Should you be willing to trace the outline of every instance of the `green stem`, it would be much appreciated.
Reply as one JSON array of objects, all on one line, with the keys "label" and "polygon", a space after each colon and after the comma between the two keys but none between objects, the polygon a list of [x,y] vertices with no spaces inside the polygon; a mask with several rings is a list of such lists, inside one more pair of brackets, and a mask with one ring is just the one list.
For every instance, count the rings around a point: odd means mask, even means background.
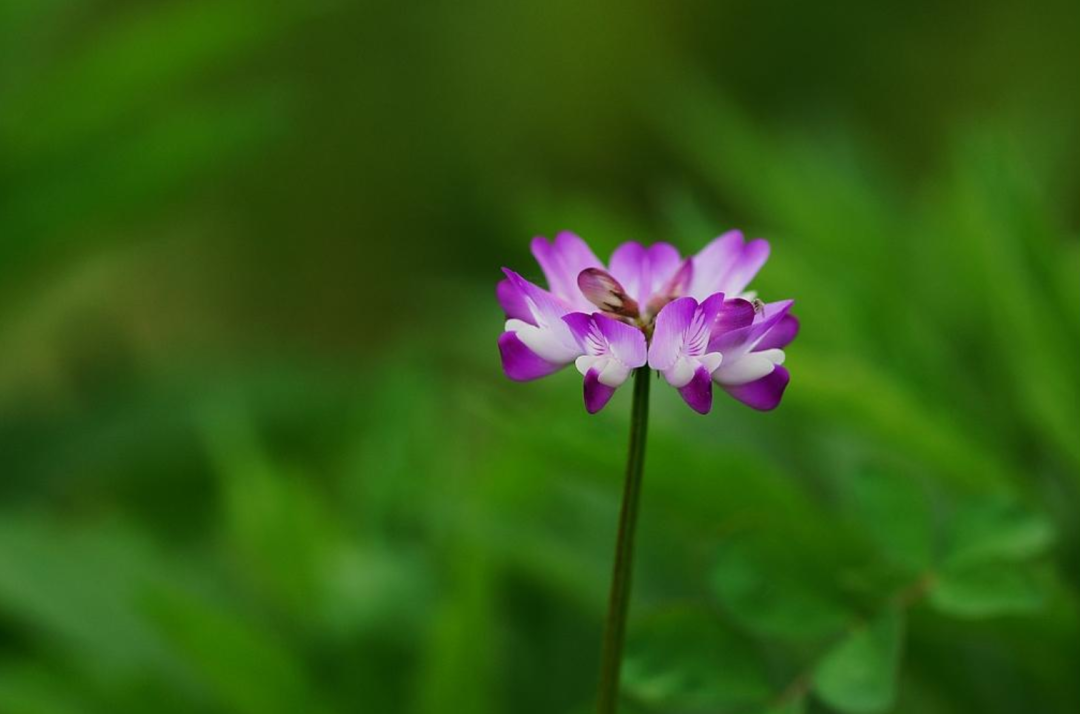
[{"label": "green stem", "polygon": [[623,497],[617,539],[613,575],[603,642],[597,714],[615,714],[617,706],[621,665],[632,579],[633,550],[645,451],[651,369],[640,368],[635,372],[629,451]]}]

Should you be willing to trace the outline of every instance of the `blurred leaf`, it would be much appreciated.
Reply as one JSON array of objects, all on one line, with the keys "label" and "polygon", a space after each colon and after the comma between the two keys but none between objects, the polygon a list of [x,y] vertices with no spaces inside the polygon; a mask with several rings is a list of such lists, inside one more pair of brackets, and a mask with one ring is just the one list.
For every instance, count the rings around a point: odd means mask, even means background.
[{"label": "blurred leaf", "polygon": [[841,711],[852,714],[869,714],[889,710],[895,698],[898,665],[904,633],[904,620],[901,611],[891,608],[882,615],[848,634],[818,665],[813,676],[814,691],[824,702]]},{"label": "blurred leaf", "polygon": [[792,543],[784,543],[744,533],[729,540],[722,545],[710,580],[713,590],[725,608],[737,622],[760,635],[795,640],[815,639],[830,635],[842,629],[849,614],[823,582],[821,571],[816,572],[803,559],[807,556],[791,548]]},{"label": "blurred leaf", "polygon": [[160,641],[138,610],[139,598],[157,575],[157,565],[144,542],[128,530],[102,528],[73,531],[54,527],[45,522],[4,514],[0,521],[0,609],[28,626],[33,636],[55,641],[82,654],[84,663],[95,670],[116,669],[127,672],[162,663],[165,654]]},{"label": "blurred leaf", "polygon": [[1009,563],[999,562],[950,567],[940,572],[929,593],[929,602],[942,613],[965,618],[980,618],[1011,614],[1029,614],[1042,608],[1047,596],[1045,585],[1033,570]]},{"label": "blurred leaf", "polygon": [[1040,555],[1050,547],[1054,538],[1053,526],[1047,517],[1034,511],[1024,509],[1014,501],[1001,497],[961,503],[949,521],[947,550],[944,559],[945,567],[957,567],[981,564],[996,560],[1017,561],[1024,560]]},{"label": "blurred leaf", "polygon": [[1009,378],[1003,387],[1012,389],[1021,417],[1031,421],[1031,427],[1055,442],[1077,467],[1080,463],[1080,440],[1075,439],[1075,426],[1080,418],[1080,378],[1072,358],[1076,336],[1075,327],[1064,321],[1055,295],[1046,288],[1055,286],[1051,274],[1042,274],[1030,253],[1041,256],[1057,248],[1055,235],[1047,228],[1039,185],[1027,179],[1028,170],[1021,159],[1003,145],[1007,143],[981,131],[966,135],[956,151],[953,201],[955,226],[950,238],[966,248],[965,257],[981,280],[977,282],[986,298],[984,308],[995,317],[987,324],[997,360],[990,365],[996,376]]},{"label": "blurred leaf", "polygon": [[70,677],[63,678],[45,668],[26,662],[14,666],[6,663],[0,666],[0,710],[7,714],[84,714],[95,710],[79,699],[81,693]]},{"label": "blurred leaf", "polygon": [[947,476],[959,487],[971,490],[997,486],[1008,481],[1009,473],[1002,459],[976,441],[942,409],[933,409],[921,401],[924,395],[871,363],[829,353],[822,353],[800,348],[798,391],[790,396],[826,419],[845,422],[859,434],[870,435],[910,458],[919,458],[941,476]]},{"label": "blurred leaf", "polygon": [[934,530],[927,495],[917,482],[910,478],[887,472],[871,471],[858,471],[842,482],[842,497],[847,503],[850,512],[880,553],[890,562],[899,566],[908,574],[921,573],[931,565],[933,560]]},{"label": "blurred leaf", "polygon": [[429,638],[424,647],[425,661],[416,682],[417,711],[430,714],[455,711],[485,714],[496,709],[491,675],[495,661],[495,633],[490,615],[493,605],[493,590],[491,580],[491,566],[482,553],[477,553],[467,544],[458,544],[460,549],[452,560],[455,570],[452,584],[453,592],[443,599],[433,616],[434,622]]},{"label": "blurred leaf", "polygon": [[269,589],[299,617],[320,601],[321,576],[325,569],[332,550],[339,540],[338,526],[332,514],[303,475],[291,473],[277,467],[264,449],[246,412],[238,407],[219,407],[204,419],[204,428],[209,452],[220,479],[225,523],[230,544],[235,547],[239,567],[262,589]]},{"label": "blurred leaf", "polygon": [[224,707],[239,714],[292,714],[299,711],[318,713],[323,710],[301,664],[301,652],[292,650],[266,627],[260,627],[239,613],[216,605],[204,598],[176,589],[159,589],[147,598],[146,604],[165,638],[214,698]]},{"label": "blurred leaf", "polygon": [[388,550],[383,546],[356,546],[340,548],[324,565],[320,600],[309,603],[306,612],[297,614],[305,619],[317,617],[331,638],[346,640],[362,634],[392,631],[402,638],[410,638],[429,613],[432,597],[424,562],[418,555],[403,549]]},{"label": "blurred leaf", "polygon": [[630,697],[648,705],[683,712],[712,711],[760,704],[769,698],[771,691],[764,669],[751,643],[723,627],[714,616],[702,610],[681,609],[646,618],[633,626],[623,669],[623,688]]}]

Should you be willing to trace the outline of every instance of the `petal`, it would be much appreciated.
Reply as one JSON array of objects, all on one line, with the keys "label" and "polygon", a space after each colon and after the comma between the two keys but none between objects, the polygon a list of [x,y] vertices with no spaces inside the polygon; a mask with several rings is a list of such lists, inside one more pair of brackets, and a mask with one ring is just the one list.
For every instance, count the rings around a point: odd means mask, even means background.
[{"label": "petal", "polygon": [[738,400],[757,410],[766,411],[773,409],[779,404],[790,379],[787,369],[781,366],[777,366],[770,374],[756,381],[736,386],[724,386],[725,391]]},{"label": "petal", "polygon": [[684,334],[680,354],[692,357],[700,357],[706,354],[712,331],[711,326],[723,303],[724,299],[722,292],[712,296],[699,306],[695,311],[688,328]]},{"label": "petal", "polygon": [[640,298],[646,287],[649,258],[648,252],[640,243],[632,241],[620,245],[613,253],[610,260],[610,272],[630,296],[638,300],[639,304],[643,304],[648,301]]},{"label": "petal", "polygon": [[573,337],[581,349],[587,354],[593,355],[600,354],[599,350],[595,349],[598,345],[593,332],[593,321],[591,315],[579,312],[565,314],[561,319],[568,327]]},{"label": "petal", "polygon": [[[647,267],[641,289],[641,294],[638,298],[640,303],[645,304],[656,294],[662,291],[673,279],[683,266],[683,261],[677,249],[669,243],[660,242],[652,245],[647,249]],[[687,271],[687,277],[691,276],[692,266]]]},{"label": "petal", "polygon": [[741,353],[748,351],[781,320],[793,304],[792,299],[766,304],[760,313],[755,315],[754,321],[751,325],[726,331],[714,331],[709,344],[709,351],[720,351],[728,358],[732,352]]},{"label": "petal", "polygon": [[756,239],[747,243],[741,231],[730,231],[711,242],[694,257],[694,274],[689,295],[701,299],[710,294],[720,292],[735,296],[741,294],[766,261],[770,251],[768,242],[762,239]]},{"label": "petal", "polygon": [[[513,287],[522,295],[532,317],[531,321],[513,319],[508,322],[507,330],[518,332],[520,339],[534,352],[548,361],[559,363],[568,363],[582,352],[568,326],[561,318],[571,310],[565,302],[526,280],[512,270],[503,269]],[[510,327],[510,322],[516,323]]]},{"label": "petal", "polygon": [[703,367],[699,367],[694,374],[692,379],[684,386],[679,389],[679,393],[689,406],[700,414],[707,414],[711,410],[712,402],[712,382],[709,372]]},{"label": "petal", "polygon": [[662,371],[665,380],[672,386],[676,388],[681,388],[685,386],[693,379],[698,366],[696,362],[684,357],[678,357],[672,366]]},{"label": "petal", "polygon": [[606,340],[614,357],[628,367],[635,368],[642,366],[646,363],[648,349],[644,333],[638,328],[620,321],[597,313],[593,318],[595,325]]},{"label": "petal", "polygon": [[785,313],[777,323],[769,330],[765,334],[754,348],[759,350],[785,347],[794,340],[798,333],[800,328],[799,320],[793,315]]},{"label": "petal", "polygon": [[581,311],[591,309],[580,295],[577,285],[577,278],[582,270],[592,267],[602,267],[602,263],[584,241],[573,233],[564,231],[558,234],[550,244],[547,239],[542,237],[535,237],[531,244],[531,250],[542,270],[552,293]]},{"label": "petal", "polygon": [[502,268],[504,273],[514,289],[518,292],[533,318],[533,324],[541,326],[558,321],[561,316],[571,311],[568,303],[527,280],[517,273],[506,268]]},{"label": "petal", "polygon": [[668,303],[657,316],[652,341],[649,348],[648,361],[650,367],[658,371],[666,370],[673,366],[680,355],[686,333],[690,326],[698,306],[697,301],[689,297],[684,297]]},{"label": "petal", "polygon": [[742,251],[722,281],[719,289],[730,295],[738,295],[742,293],[768,259],[770,251],[769,242],[763,239],[755,239],[746,244]]},{"label": "petal", "polygon": [[533,319],[523,295],[508,278],[498,282],[496,290],[497,298],[506,316],[510,318],[514,318],[533,323]]},{"label": "petal", "polygon": [[601,410],[608,402],[616,390],[612,387],[600,383],[598,374],[595,370],[591,370],[585,375],[584,384],[584,398],[586,409],[590,414],[594,414]]},{"label": "petal", "polygon": [[693,257],[694,270],[689,295],[701,299],[716,292],[720,292],[721,281],[741,252],[745,241],[741,231],[732,230],[713,240]]},{"label": "petal", "polygon": [[511,319],[506,322],[505,331],[515,333],[523,344],[531,351],[541,358],[552,363],[563,365],[575,360],[582,352],[582,348],[577,345],[570,334],[569,328],[560,319],[557,330],[554,326],[535,326],[520,320]]},{"label": "petal", "polygon": [[518,337],[515,332],[505,332],[500,336],[498,343],[504,371],[509,378],[516,381],[528,381],[546,376],[560,369],[563,365],[549,362],[543,359],[530,350]]},{"label": "petal", "polygon": [[[683,266],[683,262],[676,248],[669,243],[657,243],[647,248],[636,242],[627,242],[618,247],[612,255],[610,263],[611,274],[624,286],[627,293],[641,305],[646,305],[654,294],[663,291],[666,285],[672,282]],[[686,277],[690,277],[692,266],[687,269]]]},{"label": "petal", "polygon": [[759,352],[751,352],[732,358],[725,359],[721,365],[711,376],[719,383],[730,386],[745,384],[755,381],[771,373],[775,366],[783,363],[785,356],[781,350],[773,349]]},{"label": "petal", "polygon": [[736,299],[726,300],[713,326],[714,334],[742,328],[751,325],[755,317],[754,305],[748,300],[737,298]]},{"label": "petal", "polygon": [[704,368],[711,374],[722,364],[723,354],[718,352],[715,352],[706,354],[699,358],[699,361]]},{"label": "petal", "polygon": [[600,383],[613,388],[621,386],[629,377],[632,369],[616,359],[609,359],[598,377]]},{"label": "petal", "polygon": [[583,376],[595,368],[599,372],[603,364],[597,364],[606,361],[606,357],[590,355],[582,355],[575,360],[575,367]]},{"label": "petal", "polygon": [[653,292],[646,307],[651,314],[656,314],[670,301],[683,296],[688,292],[693,274],[693,259],[685,259],[667,281],[658,287],[654,287]]}]

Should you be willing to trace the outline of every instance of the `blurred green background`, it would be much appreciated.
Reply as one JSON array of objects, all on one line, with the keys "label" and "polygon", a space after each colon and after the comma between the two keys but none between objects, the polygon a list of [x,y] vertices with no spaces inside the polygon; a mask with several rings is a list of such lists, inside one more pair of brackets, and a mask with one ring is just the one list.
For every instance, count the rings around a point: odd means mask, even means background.
[{"label": "blurred green background", "polygon": [[763,416],[725,398],[703,419],[686,408],[672,389],[654,390],[624,691],[626,713],[1080,712],[1080,359],[1080,7],[1074,2],[891,3],[381,2],[210,0],[6,0],[0,21],[0,713],[19,714],[174,712],[588,713],[594,692],[628,427],[629,389],[597,417],[586,416],[573,369],[538,383],[513,384],[502,376],[495,343],[503,322],[493,291],[503,264],[539,278],[527,241],[572,228],[605,256],[622,240],[670,240],[689,254],[732,226],[773,241],[773,257],[755,284],[765,299],[794,298],[804,331],[787,352],[793,379],[781,409]]}]

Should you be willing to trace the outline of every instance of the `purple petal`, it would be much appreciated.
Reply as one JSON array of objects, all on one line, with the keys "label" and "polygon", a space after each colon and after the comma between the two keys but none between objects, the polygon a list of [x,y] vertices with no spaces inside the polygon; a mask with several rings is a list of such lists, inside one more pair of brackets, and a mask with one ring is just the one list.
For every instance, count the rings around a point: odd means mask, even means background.
[{"label": "purple petal", "polygon": [[642,301],[641,296],[646,287],[649,258],[648,251],[638,242],[631,241],[621,245],[613,252],[610,262],[610,271],[614,278],[619,281],[627,293],[641,304],[647,303],[647,297]]},{"label": "purple petal", "polygon": [[729,295],[736,296],[742,292],[767,260],[769,253],[769,243],[759,238],[746,243],[741,231],[731,231],[714,240],[694,257],[694,274],[689,294],[699,299],[717,292],[723,292]]},{"label": "purple petal", "polygon": [[[641,305],[646,305],[654,295],[664,290],[665,286],[672,282],[683,266],[683,261],[675,247],[667,243],[657,243],[647,248],[636,242],[627,242],[618,247],[612,255],[610,263],[611,274],[624,286],[627,293]],[[693,268],[689,267],[685,277],[689,278]]]},{"label": "purple petal", "polygon": [[678,390],[680,395],[692,409],[701,414],[709,414],[712,404],[712,380],[709,372],[703,367],[699,367],[690,382]]},{"label": "purple petal", "polygon": [[504,332],[499,338],[498,343],[504,371],[508,378],[517,381],[529,381],[546,376],[560,369],[563,365],[551,363],[538,356],[533,352],[520,340],[515,332]]},{"label": "purple petal", "polygon": [[613,356],[628,367],[635,368],[643,366],[647,359],[647,345],[643,332],[638,328],[601,314],[595,314],[592,319],[600,332],[607,341]]},{"label": "purple petal", "polygon": [[700,298],[720,291],[721,281],[742,251],[745,242],[741,231],[732,230],[715,239],[693,257],[694,269],[689,295]]},{"label": "purple petal", "polygon": [[597,371],[590,369],[586,374],[584,380],[584,400],[587,413],[594,414],[600,411],[608,402],[615,392],[615,388],[601,384],[598,380],[599,375]]},{"label": "purple petal", "polygon": [[602,267],[602,264],[585,242],[575,234],[568,232],[560,232],[552,243],[542,237],[535,237],[531,244],[532,253],[540,265],[552,293],[576,308],[585,310],[590,309],[581,296],[577,286],[577,278],[583,269],[594,267]]},{"label": "purple petal", "polygon": [[648,312],[655,315],[670,301],[685,295],[689,289],[693,274],[693,259],[686,259],[666,282],[654,288],[646,308]]},{"label": "purple petal", "polygon": [[709,351],[719,351],[724,353],[741,348],[751,348],[756,341],[772,329],[784,316],[793,304],[793,299],[771,303],[767,303],[761,313],[755,315],[753,324],[724,332],[715,331],[709,344]]},{"label": "purple petal", "polygon": [[682,347],[685,335],[690,326],[698,306],[697,301],[689,297],[683,297],[668,303],[657,316],[653,336],[648,355],[648,364],[653,370],[662,371],[668,369],[676,362]]},{"label": "purple petal", "polygon": [[588,345],[588,339],[593,326],[593,319],[591,315],[579,312],[574,312],[563,316],[562,319],[568,326],[572,335],[579,345],[587,354],[591,354]]},{"label": "purple petal", "polygon": [[750,327],[749,332],[750,339],[756,342],[777,325],[780,320],[788,313],[795,300],[790,299],[763,304],[760,308],[760,312],[756,315],[754,324]]},{"label": "purple petal", "polygon": [[[647,264],[641,289],[642,293],[637,299],[643,304],[649,301],[651,297],[664,289],[666,285],[672,281],[684,263],[677,249],[671,244],[662,242],[651,245],[647,250]],[[692,266],[687,271],[687,278],[691,277]]]},{"label": "purple petal", "polygon": [[726,300],[713,326],[714,334],[725,332],[746,327],[752,324],[755,316],[755,312],[752,302],[737,298],[730,300]]},{"label": "purple petal", "polygon": [[536,324],[522,294],[509,279],[504,279],[498,282],[496,291],[498,300],[504,312],[508,318],[514,318],[522,320],[531,324]]},{"label": "purple petal", "polygon": [[794,315],[784,314],[781,318],[762,338],[755,347],[755,351],[775,348],[783,348],[795,339],[800,329],[800,322]]},{"label": "purple petal", "polygon": [[504,268],[503,270],[512,286],[522,297],[522,302],[528,305],[526,298],[532,301],[535,308],[530,310],[533,319],[528,321],[534,324],[549,323],[556,321],[563,315],[570,311],[569,305],[552,294],[525,279],[514,271]]},{"label": "purple petal", "polygon": [[753,382],[736,386],[724,386],[725,391],[738,400],[757,410],[766,411],[774,409],[780,402],[784,392],[790,380],[790,375],[785,367],[777,365],[772,373]]},{"label": "purple petal", "polygon": [[743,292],[767,260],[770,252],[770,247],[768,241],[761,239],[755,239],[746,244],[740,255],[722,281],[720,288],[729,295],[737,295]]},{"label": "purple petal", "polygon": [[710,296],[700,303],[700,308],[704,322],[711,329],[717,319],[722,313],[726,305],[730,302],[725,299],[724,293],[717,293]]}]

